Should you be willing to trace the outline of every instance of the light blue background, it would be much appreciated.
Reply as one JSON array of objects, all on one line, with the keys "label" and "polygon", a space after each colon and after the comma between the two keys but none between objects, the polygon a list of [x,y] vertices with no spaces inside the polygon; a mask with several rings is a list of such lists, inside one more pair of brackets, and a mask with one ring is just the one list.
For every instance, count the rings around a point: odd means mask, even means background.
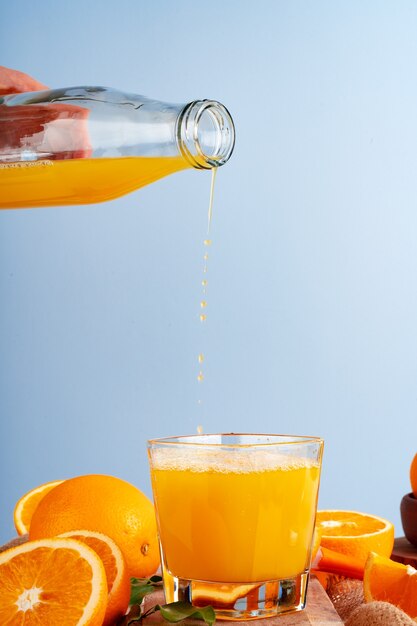
[{"label": "light blue background", "polygon": [[[210,175],[192,170],[174,175],[123,198],[101,205],[0,212],[0,543],[13,536],[12,507],[20,495],[39,483],[89,472],[111,473],[133,482],[150,495],[145,445],[148,437],[192,433],[200,423],[206,431],[258,431],[321,435],[326,441],[320,508],[352,508],[391,518],[400,534],[399,503],[409,487],[408,468],[417,446],[417,3],[405,0],[379,1],[171,1],[63,2],[23,0],[2,4],[0,11],[0,63],[29,73],[51,86],[106,85],[167,101],[184,102],[201,98],[220,99],[230,110],[237,126],[236,152],[217,177],[209,268],[208,318],[204,329],[198,320]],[[204,385],[197,386],[197,355],[202,349],[206,356]]]}]

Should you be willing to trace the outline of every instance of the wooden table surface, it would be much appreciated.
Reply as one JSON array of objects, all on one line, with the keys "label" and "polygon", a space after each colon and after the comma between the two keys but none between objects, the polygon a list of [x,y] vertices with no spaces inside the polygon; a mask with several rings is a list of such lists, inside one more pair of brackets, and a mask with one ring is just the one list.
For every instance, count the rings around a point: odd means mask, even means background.
[{"label": "wooden table surface", "polygon": [[[256,624],[264,626],[343,626],[343,623],[328,597],[325,591],[316,578],[312,577],[309,584],[306,609],[302,611],[279,616],[272,618],[265,618],[261,620],[256,620],[233,622],[228,620],[223,622],[226,626],[229,624],[234,623],[244,626],[253,626]],[[165,622],[157,612],[148,618],[144,619],[142,623],[151,626],[162,624],[166,626],[167,622]],[[158,594],[154,594],[145,600],[145,606],[149,608],[154,604],[158,603],[164,603],[163,593]],[[187,620],[186,623],[201,626],[202,622],[195,620]]]}]

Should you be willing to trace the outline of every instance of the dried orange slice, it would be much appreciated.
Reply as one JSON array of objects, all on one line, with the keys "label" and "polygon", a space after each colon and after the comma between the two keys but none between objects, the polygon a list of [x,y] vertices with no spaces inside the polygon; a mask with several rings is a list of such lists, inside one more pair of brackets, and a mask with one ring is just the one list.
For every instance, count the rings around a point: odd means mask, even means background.
[{"label": "dried orange slice", "polygon": [[364,595],[367,602],[376,601],[384,601],[393,604],[402,610],[415,620],[417,619],[417,570],[410,566],[395,562],[390,559],[371,552],[366,563],[364,575]]},{"label": "dried orange slice", "polygon": [[108,594],[107,603],[107,608],[103,624],[103,626],[109,626],[113,624],[126,613],[129,604],[130,596],[130,579],[124,559],[121,551],[114,541],[104,534],[86,530],[80,530],[78,531],[70,531],[59,536],[62,537],[69,537],[83,542],[95,551],[102,560],[106,573]]},{"label": "dried orange slice", "polygon": [[44,496],[56,486],[63,482],[61,479],[43,484],[35,488],[28,492],[18,500],[14,510],[14,523],[19,536],[29,532],[30,523],[34,512],[37,506]]},{"label": "dried orange slice", "polygon": [[316,524],[321,533],[321,545],[334,551],[354,557],[364,566],[366,562],[369,552],[375,552],[383,556],[390,557],[394,541],[394,527],[392,523],[382,518],[372,515],[359,512],[339,510],[319,510],[317,514]]},{"label": "dried orange slice", "polygon": [[104,567],[99,557],[91,548],[79,541],[67,538],[52,538],[35,541],[31,541],[7,550],[0,554],[0,624],[15,626],[30,624],[38,626],[52,624],[62,626],[101,626],[106,611],[107,595],[106,577]]}]

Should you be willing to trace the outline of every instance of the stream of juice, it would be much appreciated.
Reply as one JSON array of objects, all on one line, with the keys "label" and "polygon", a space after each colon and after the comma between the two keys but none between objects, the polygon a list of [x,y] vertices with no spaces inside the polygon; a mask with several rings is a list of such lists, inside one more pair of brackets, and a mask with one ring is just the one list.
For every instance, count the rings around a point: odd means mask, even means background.
[{"label": "stream of juice", "polygon": [[112,158],[92,158],[57,160],[46,160],[9,163],[0,163],[0,208],[15,208],[82,204],[106,201],[125,194],[165,176],[189,167],[187,163],[182,157],[134,157]]},{"label": "stream of juice", "polygon": [[158,514],[160,535],[168,571],[175,577],[201,581],[247,583],[288,578],[302,573],[309,565],[311,537],[313,533],[316,503],[319,483],[319,466],[307,459],[277,456],[271,453],[256,459],[251,457],[252,451],[202,453],[189,458],[179,456],[177,450],[159,449],[153,459],[152,476],[154,496]]},{"label": "stream of juice", "polygon": [[[208,218],[206,238],[204,240],[204,254],[203,258],[204,262],[203,269],[203,277],[201,282],[202,288],[202,298],[200,301],[200,309],[199,318],[201,323],[205,325],[207,318],[207,307],[208,303],[207,299],[208,281],[207,272],[208,274],[208,257],[209,259],[208,249],[211,245],[210,232],[212,216],[215,183],[217,168],[213,168],[212,173],[208,212]],[[205,359],[205,355],[203,351],[200,351],[198,355],[198,362],[199,366],[197,379],[200,384],[204,381],[204,368],[203,364]],[[202,405],[201,396],[198,401],[198,405]]]}]

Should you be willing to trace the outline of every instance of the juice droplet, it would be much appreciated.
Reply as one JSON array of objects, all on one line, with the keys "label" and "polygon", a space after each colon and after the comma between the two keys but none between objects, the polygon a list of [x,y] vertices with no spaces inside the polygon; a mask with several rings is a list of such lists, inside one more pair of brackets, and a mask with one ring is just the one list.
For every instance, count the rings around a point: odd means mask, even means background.
[{"label": "juice droplet", "polygon": [[203,371],[200,371],[197,377],[197,379],[200,383],[201,382],[204,380],[204,376],[202,372]]},{"label": "juice droplet", "polygon": [[202,285],[204,288],[207,287],[208,282],[205,278],[203,281],[202,279]]},{"label": "juice droplet", "polygon": [[198,361],[200,364],[203,363],[204,359],[204,356],[201,352],[198,356]]},{"label": "juice droplet", "polygon": [[200,314],[200,321],[202,322],[206,321],[207,317],[207,315],[205,314]]},{"label": "juice droplet", "polygon": [[207,301],[203,300],[200,303],[201,308],[206,308],[207,306]]},{"label": "juice droplet", "polygon": [[201,435],[204,432],[203,427],[202,425],[198,425],[197,428],[197,433]]},{"label": "juice droplet", "polygon": [[203,258],[206,262],[208,259],[208,254],[206,253]]},{"label": "juice droplet", "polygon": [[210,246],[212,242],[212,240],[210,239],[205,239],[204,241],[204,245],[206,246]]}]

